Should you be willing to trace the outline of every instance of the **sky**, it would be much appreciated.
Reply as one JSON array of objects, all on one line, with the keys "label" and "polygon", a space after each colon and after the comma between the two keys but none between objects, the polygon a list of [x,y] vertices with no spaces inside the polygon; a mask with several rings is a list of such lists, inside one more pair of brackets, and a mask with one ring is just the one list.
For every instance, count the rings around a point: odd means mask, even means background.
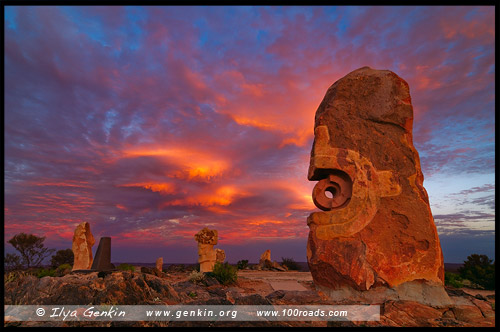
[{"label": "sky", "polygon": [[462,263],[471,253],[485,254],[494,260],[495,224],[494,7],[359,6],[321,7],[233,7],[5,6],[4,10],[4,142],[5,154],[4,244],[7,252],[15,251],[6,241],[20,231],[46,237],[45,246],[59,250],[71,248],[73,232],[80,222],[89,222],[97,245],[100,237],[112,236],[112,262],[154,262],[160,255],[166,263],[196,263],[198,255],[194,234],[205,227],[218,230],[219,242],[214,248],[224,249],[230,264],[245,259],[255,263],[266,249],[271,249],[271,259],[279,261],[284,257],[306,262],[307,216],[317,210],[310,196],[315,183],[306,179],[313,139],[314,115],[329,86],[352,71],[364,66],[392,71],[408,82],[414,110],[413,140],[421,160],[424,179],[446,263]]}]

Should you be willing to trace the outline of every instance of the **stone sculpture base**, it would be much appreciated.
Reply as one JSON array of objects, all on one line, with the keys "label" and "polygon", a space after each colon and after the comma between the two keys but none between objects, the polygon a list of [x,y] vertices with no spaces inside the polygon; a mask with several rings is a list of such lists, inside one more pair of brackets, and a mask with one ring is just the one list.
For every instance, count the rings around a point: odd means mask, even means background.
[{"label": "stone sculpture base", "polygon": [[392,288],[384,287],[377,287],[364,291],[356,290],[348,286],[343,286],[338,289],[331,289],[320,285],[316,285],[316,289],[322,292],[334,301],[340,303],[345,301],[354,302],[362,304],[381,304],[389,300],[398,301],[412,301],[419,302],[425,305],[436,307],[446,307],[453,304],[451,300],[441,284],[427,281],[409,281]]}]

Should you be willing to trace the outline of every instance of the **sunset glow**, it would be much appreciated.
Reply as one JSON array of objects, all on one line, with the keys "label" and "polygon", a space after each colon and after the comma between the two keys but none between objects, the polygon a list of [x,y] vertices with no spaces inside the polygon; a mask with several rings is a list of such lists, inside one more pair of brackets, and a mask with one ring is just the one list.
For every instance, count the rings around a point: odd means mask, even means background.
[{"label": "sunset glow", "polygon": [[234,7],[6,6],[4,18],[5,114],[5,242],[20,231],[47,237],[46,246],[59,249],[70,248],[74,229],[81,222],[88,221],[95,238],[113,237],[113,262],[151,262],[163,255],[165,263],[194,263],[198,255],[193,235],[205,226],[219,231],[219,245],[231,263],[243,259],[256,263],[261,253],[271,248],[273,260],[291,256],[297,261],[306,261],[307,215],[317,210],[310,196],[315,183],[307,181],[315,113],[329,86],[350,72],[363,66],[392,70],[409,84],[414,113],[413,142],[418,151],[433,214],[442,244],[445,262],[462,262],[470,253],[486,254],[494,259],[495,181],[494,7],[341,6],[337,7]]}]

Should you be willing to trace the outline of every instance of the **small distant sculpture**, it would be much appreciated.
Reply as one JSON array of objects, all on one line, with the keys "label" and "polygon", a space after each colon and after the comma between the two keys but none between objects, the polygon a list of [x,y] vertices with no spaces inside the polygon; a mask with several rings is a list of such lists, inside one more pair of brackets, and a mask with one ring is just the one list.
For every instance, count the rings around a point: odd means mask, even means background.
[{"label": "small distant sculpture", "polygon": [[217,258],[216,252],[213,247],[218,243],[218,234],[217,230],[211,230],[205,227],[194,236],[195,239],[198,243],[198,251],[200,268],[200,272],[212,272]]},{"label": "small distant sculpture", "polygon": [[286,266],[282,265],[281,265],[277,262],[271,260],[271,252],[268,248],[261,256],[257,268],[263,270],[282,271],[286,271],[288,270]]},{"label": "small distant sculpture", "polygon": [[216,250],[215,248],[216,256],[216,262],[224,263],[224,262],[226,258],[225,251],[217,248]]},{"label": "small distant sculpture", "polygon": [[364,67],[350,73],[333,84],[328,90],[315,115],[314,139],[308,174],[309,181],[318,181],[313,190],[313,203],[324,212],[314,212],[306,219],[310,229],[307,247],[307,257],[310,270],[316,287],[335,300],[358,299],[367,303],[380,301],[380,299],[411,300],[437,306],[450,304],[449,298],[444,290],[444,268],[442,251],[430,207],[427,193],[423,186],[423,177],[418,153],[413,144],[412,132],[413,112],[408,84],[393,72]]},{"label": "small distant sculpture", "polygon": [[91,270],[100,271],[107,271],[112,270],[116,267],[111,263],[111,237],[101,237],[98,248],[92,265]]},{"label": "small distant sculpture", "polygon": [[271,261],[271,252],[268,248],[261,256],[259,262],[259,264],[263,265],[265,262],[266,261]]},{"label": "small distant sculpture", "polygon": [[161,272],[162,272],[163,264],[163,259],[164,258],[160,257],[156,260],[156,269],[160,271]]},{"label": "small distant sculpture", "polygon": [[75,230],[72,242],[72,250],[74,254],[74,262],[72,270],[86,270],[91,268],[93,262],[92,247],[95,243],[95,240],[91,232],[90,228],[90,224],[87,222],[81,222]]}]

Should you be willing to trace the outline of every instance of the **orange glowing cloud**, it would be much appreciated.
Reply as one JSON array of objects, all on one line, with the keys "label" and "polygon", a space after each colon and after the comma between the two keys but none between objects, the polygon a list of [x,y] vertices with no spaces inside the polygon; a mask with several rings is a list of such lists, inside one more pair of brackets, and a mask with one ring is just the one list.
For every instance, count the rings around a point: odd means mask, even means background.
[{"label": "orange glowing cloud", "polygon": [[250,126],[265,130],[276,130],[278,129],[277,125],[260,121],[254,118],[250,118],[242,116],[231,114],[227,114],[238,124],[244,126]]},{"label": "orange glowing cloud", "polygon": [[[201,206],[205,207],[226,206],[230,205],[236,197],[242,197],[248,194],[248,193],[238,188],[238,189],[232,186],[224,186],[218,187],[215,191],[197,194],[181,199],[165,202],[161,207],[172,206],[180,206],[184,205],[193,206]],[[217,212],[223,212],[225,211],[217,210]]]},{"label": "orange glowing cloud", "polygon": [[174,193],[175,191],[175,186],[169,183],[131,183],[133,184],[129,184],[121,185],[121,187],[138,187],[147,189],[152,191],[153,192],[158,192],[161,194],[167,194]]},{"label": "orange glowing cloud", "polygon": [[256,225],[273,224],[281,224],[285,223],[283,221],[275,220],[256,220],[251,222],[247,224],[250,225]]},{"label": "orange glowing cloud", "polygon": [[212,154],[192,148],[169,148],[144,147],[140,148],[133,148],[124,150],[122,156],[127,157],[156,156],[163,159],[178,166],[179,170],[165,175],[172,177],[190,180],[195,180],[208,181],[223,174],[230,166],[228,161]]}]

